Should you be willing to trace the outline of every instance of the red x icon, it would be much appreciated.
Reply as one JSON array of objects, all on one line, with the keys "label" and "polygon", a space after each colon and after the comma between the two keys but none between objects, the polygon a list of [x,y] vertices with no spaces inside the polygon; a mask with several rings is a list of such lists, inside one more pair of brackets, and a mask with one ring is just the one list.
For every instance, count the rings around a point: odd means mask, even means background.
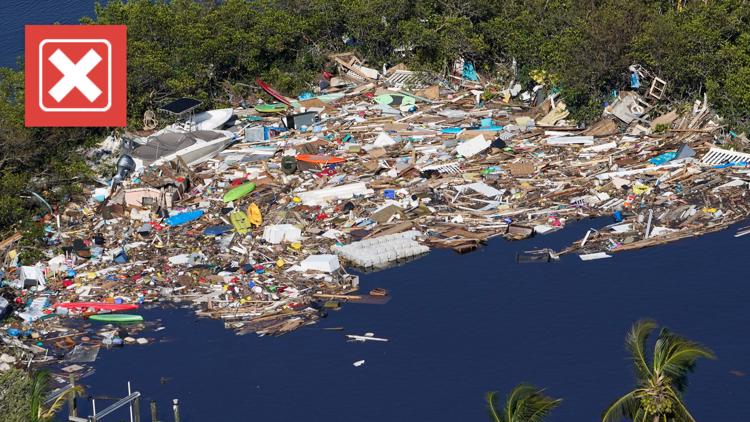
[{"label": "red x icon", "polygon": [[25,80],[26,84],[25,107],[26,126],[126,126],[126,27],[122,25],[27,25],[25,47]]}]

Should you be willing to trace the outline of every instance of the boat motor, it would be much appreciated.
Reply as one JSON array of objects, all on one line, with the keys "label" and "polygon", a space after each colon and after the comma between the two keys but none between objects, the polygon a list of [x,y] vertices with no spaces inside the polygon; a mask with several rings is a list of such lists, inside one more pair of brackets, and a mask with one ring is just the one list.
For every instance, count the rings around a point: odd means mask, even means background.
[{"label": "boat motor", "polygon": [[134,160],[128,155],[122,155],[117,162],[117,172],[112,181],[112,185],[113,187],[118,185],[133,172],[136,168],[136,164]]}]

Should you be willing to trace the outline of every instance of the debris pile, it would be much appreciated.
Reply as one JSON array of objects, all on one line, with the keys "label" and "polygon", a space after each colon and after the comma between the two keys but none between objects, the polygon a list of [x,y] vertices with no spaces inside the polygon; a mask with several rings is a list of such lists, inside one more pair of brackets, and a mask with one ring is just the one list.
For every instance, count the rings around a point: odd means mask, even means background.
[{"label": "debris pile", "polygon": [[[721,229],[748,217],[749,155],[717,147],[732,141],[705,100],[680,114],[665,103],[667,83],[638,66],[631,67],[631,91],[618,93],[603,111],[602,119],[587,127],[570,121],[567,108],[554,87],[538,85],[525,90],[515,81],[502,84],[485,80],[463,61],[449,78],[409,71],[403,65],[380,72],[350,54],[332,57],[340,73],[322,75],[319,92],[288,98],[261,81],[256,82],[274,101],[246,109],[219,109],[193,115],[196,101],[182,99],[163,107],[181,122],[144,136],[109,137],[105,144],[122,144],[117,173],[107,187],[90,187],[90,199],[69,203],[49,224],[50,245],[46,261],[18,266],[14,236],[1,244],[5,258],[3,311],[13,309],[2,339],[9,348],[20,348],[37,359],[70,352],[84,343],[62,340],[77,315],[110,322],[138,322],[137,307],[150,303],[169,301],[193,303],[198,314],[221,319],[239,333],[282,334],[316,321],[341,301],[377,301],[387,294],[380,288],[368,297],[351,294],[359,289],[359,279],[344,268],[377,269],[421,256],[432,248],[450,248],[463,254],[496,237],[517,240],[550,233],[583,218],[611,216],[616,223],[588,233],[585,238],[557,253],[548,250],[519,256],[519,262],[548,262],[574,252],[589,260]],[[115,327],[98,334],[102,342],[122,341]]]}]

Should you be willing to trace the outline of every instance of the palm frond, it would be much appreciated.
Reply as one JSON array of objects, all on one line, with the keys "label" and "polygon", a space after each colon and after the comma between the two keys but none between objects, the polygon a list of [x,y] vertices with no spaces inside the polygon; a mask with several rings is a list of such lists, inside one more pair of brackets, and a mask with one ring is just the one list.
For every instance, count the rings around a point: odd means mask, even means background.
[{"label": "palm frond", "polygon": [[560,404],[562,400],[550,397],[545,395],[543,390],[527,384],[522,384],[513,389],[509,397],[509,401],[506,405],[506,422],[542,422],[545,417],[556,407]]},{"label": "palm frond", "polygon": [[83,394],[84,390],[82,386],[78,385],[66,391],[58,397],[55,400],[49,407],[41,411],[40,419],[43,421],[50,421],[54,419],[55,414],[57,414],[62,408],[64,404],[71,395],[75,396],[79,396]]},{"label": "palm frond", "polygon": [[674,422],[696,422],[692,415],[688,410],[682,401],[680,395],[671,388],[668,388],[669,393],[672,397],[675,404],[674,409]]},{"label": "palm frond", "polygon": [[511,390],[507,397],[503,413],[504,413],[505,422],[517,422],[517,418],[516,415],[520,413],[519,410],[523,408],[525,399],[534,394],[537,390],[534,386],[527,384],[519,384]]},{"label": "palm frond", "polygon": [[636,395],[638,390],[633,390],[616,400],[606,408],[602,415],[602,422],[620,422],[623,418],[627,418],[636,421],[636,416],[640,407],[640,402]]},{"label": "palm frond", "polygon": [[488,412],[490,416],[490,420],[493,422],[503,422],[499,413],[498,414],[498,410],[496,401],[497,393],[496,391],[486,393],[486,400],[488,408]]},{"label": "palm frond", "polygon": [[30,409],[30,422],[39,422],[41,419],[42,409],[42,405],[46,397],[46,392],[48,391],[49,381],[49,373],[46,371],[39,371],[33,377],[32,382],[29,400],[30,400],[29,411]]},{"label": "palm frond", "polygon": [[637,378],[642,381],[649,378],[652,374],[651,370],[648,363],[646,353],[646,342],[651,332],[659,326],[652,320],[645,319],[636,321],[626,336],[626,348],[630,354],[635,368]]},{"label": "palm frond", "polygon": [[696,361],[700,358],[714,359],[715,355],[710,349],[698,343],[671,332],[667,329],[663,329],[660,334],[655,346],[654,357],[654,371],[669,377],[678,392],[683,392],[687,384],[687,375],[694,369]]},{"label": "palm frond", "polygon": [[527,401],[527,413],[522,422],[542,422],[547,415],[555,408],[561,404],[562,400],[543,395],[541,389],[534,397],[530,397]]}]

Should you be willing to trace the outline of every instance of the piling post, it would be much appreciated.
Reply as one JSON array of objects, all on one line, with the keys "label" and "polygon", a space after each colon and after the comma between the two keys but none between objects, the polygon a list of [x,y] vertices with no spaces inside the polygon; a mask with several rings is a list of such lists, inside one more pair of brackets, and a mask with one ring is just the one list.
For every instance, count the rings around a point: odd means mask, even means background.
[{"label": "piling post", "polygon": [[77,410],[77,406],[75,390],[75,378],[73,374],[70,374],[69,379],[70,384],[73,389],[74,393],[68,396],[68,402],[69,416],[76,417],[78,416]]},{"label": "piling post", "polygon": [[173,399],[173,408],[174,418],[174,422],[180,422],[179,402],[179,400],[177,399]]},{"label": "piling post", "polygon": [[138,397],[134,400],[133,404],[134,422],[140,422],[140,397]]},{"label": "piling post", "polygon": [[150,404],[151,416],[151,421],[154,422],[158,422],[157,409],[156,401],[155,400],[151,400]]}]

